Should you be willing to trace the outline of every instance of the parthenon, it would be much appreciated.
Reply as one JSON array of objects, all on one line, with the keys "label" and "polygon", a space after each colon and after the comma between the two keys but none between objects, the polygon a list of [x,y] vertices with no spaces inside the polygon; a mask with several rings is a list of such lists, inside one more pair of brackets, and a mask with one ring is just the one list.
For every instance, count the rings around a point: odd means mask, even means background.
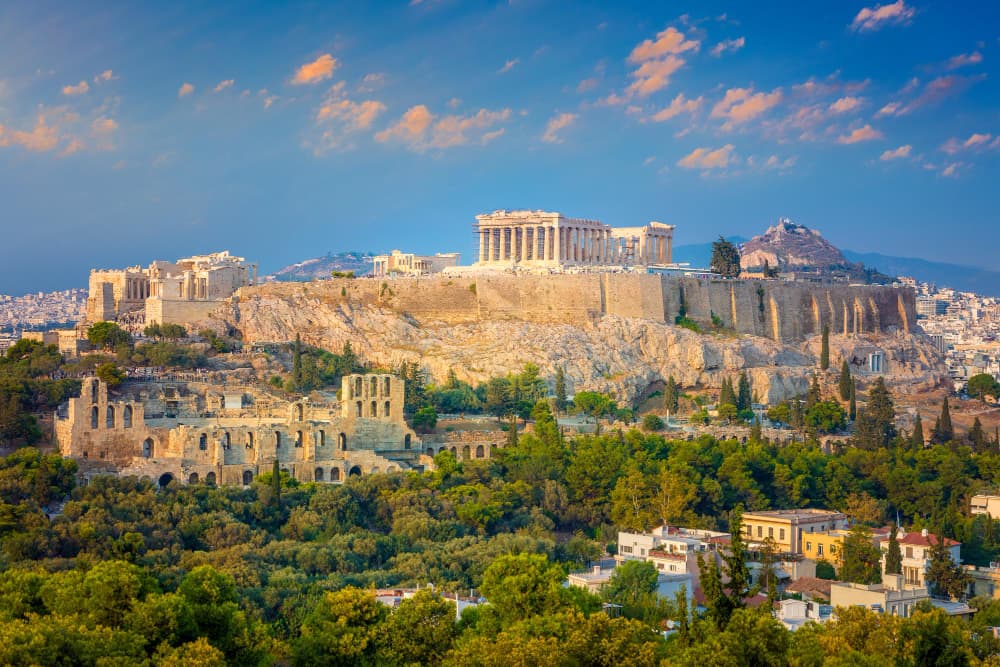
[{"label": "parthenon", "polygon": [[674,226],[653,221],[644,226],[616,228],[596,220],[569,218],[557,212],[521,210],[500,210],[476,216],[476,229],[479,239],[479,260],[476,266],[490,268],[521,267],[556,268],[578,266],[642,266],[671,264],[672,258],[672,239]]}]

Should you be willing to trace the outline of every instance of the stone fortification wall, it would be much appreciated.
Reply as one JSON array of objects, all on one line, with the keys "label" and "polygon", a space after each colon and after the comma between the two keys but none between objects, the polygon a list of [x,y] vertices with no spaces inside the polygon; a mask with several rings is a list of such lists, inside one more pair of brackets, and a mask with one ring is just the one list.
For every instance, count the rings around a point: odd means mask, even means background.
[{"label": "stone fortification wall", "polygon": [[234,309],[235,320],[239,318],[240,301],[264,298],[312,299],[326,306],[376,305],[421,322],[456,324],[510,320],[538,323],[583,324],[607,315],[671,323],[682,313],[701,324],[710,325],[714,314],[724,326],[740,333],[767,337],[777,341],[796,342],[818,333],[826,323],[833,333],[878,333],[893,330],[909,331],[915,320],[915,301],[912,289],[878,286],[815,285],[770,281],[741,281],[679,277],[632,273],[592,273],[537,275],[500,274],[389,279],[336,279],[304,284],[276,283],[240,289]]}]

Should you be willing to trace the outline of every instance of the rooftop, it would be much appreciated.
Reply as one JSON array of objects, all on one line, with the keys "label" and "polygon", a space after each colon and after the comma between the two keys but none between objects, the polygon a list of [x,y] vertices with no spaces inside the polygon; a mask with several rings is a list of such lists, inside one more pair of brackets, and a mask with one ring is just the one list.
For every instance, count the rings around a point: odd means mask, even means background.
[{"label": "rooftop", "polygon": [[786,519],[796,521],[847,518],[843,513],[829,510],[809,508],[803,508],[801,509],[793,509],[773,510],[750,512],[745,512],[743,516],[744,520],[749,518],[766,519]]}]

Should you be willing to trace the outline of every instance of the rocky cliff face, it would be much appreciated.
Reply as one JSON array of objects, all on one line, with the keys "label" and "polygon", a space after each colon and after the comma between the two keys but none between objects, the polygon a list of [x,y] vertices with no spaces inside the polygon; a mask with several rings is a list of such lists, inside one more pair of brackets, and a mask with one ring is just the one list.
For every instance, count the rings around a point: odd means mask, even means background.
[{"label": "rocky cliff face", "polygon": [[[537,322],[509,319],[451,322],[409,314],[385,304],[332,298],[317,290],[272,290],[264,289],[246,290],[232,306],[219,312],[224,323],[241,331],[246,341],[292,341],[298,333],[306,343],[337,352],[347,340],[366,361],[392,367],[403,361],[416,361],[436,380],[443,380],[451,369],[461,379],[475,383],[516,370],[529,362],[538,365],[550,383],[558,367],[565,371],[571,391],[592,390],[608,392],[628,402],[642,397],[672,374],[683,386],[719,387],[723,378],[747,370],[756,393],[767,403],[804,393],[817,362],[818,336],[789,345],[763,337],[728,333],[702,334],[654,320],[610,314],[572,323]],[[833,337],[834,361],[839,368],[839,352],[862,361],[870,348],[885,351],[892,381],[933,385],[945,368],[923,340],[903,331],[889,333]]]},{"label": "rocky cliff face", "polygon": [[821,268],[846,265],[847,261],[841,252],[821,236],[820,232],[794,223],[787,219],[781,219],[778,224],[768,228],[763,235],[756,236],[741,246],[741,267],[746,268],[760,268],[766,264],[772,269],[787,270],[806,267]]}]

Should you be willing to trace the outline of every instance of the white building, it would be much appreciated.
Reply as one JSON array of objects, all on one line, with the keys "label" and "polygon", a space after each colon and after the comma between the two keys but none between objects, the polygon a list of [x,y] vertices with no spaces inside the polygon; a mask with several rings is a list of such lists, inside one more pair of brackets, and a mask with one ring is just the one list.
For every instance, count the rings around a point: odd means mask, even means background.
[{"label": "white building", "polygon": [[422,275],[442,272],[446,269],[459,266],[460,253],[438,253],[434,255],[419,255],[394,250],[390,253],[385,255],[378,255],[373,257],[373,275],[378,277],[396,274],[403,275]]},{"label": "white building", "polygon": [[[932,546],[937,544],[939,539],[943,539],[947,547],[951,558],[955,564],[961,564],[960,549],[962,543],[946,538],[942,538],[931,534],[925,529],[920,532],[913,532],[901,534],[897,539],[901,551],[902,561],[902,576],[905,584],[922,587],[927,587],[926,574],[931,562]],[[885,557],[888,551],[889,539],[884,537],[878,541],[878,545],[883,555],[882,560],[883,573],[885,568]]]}]

